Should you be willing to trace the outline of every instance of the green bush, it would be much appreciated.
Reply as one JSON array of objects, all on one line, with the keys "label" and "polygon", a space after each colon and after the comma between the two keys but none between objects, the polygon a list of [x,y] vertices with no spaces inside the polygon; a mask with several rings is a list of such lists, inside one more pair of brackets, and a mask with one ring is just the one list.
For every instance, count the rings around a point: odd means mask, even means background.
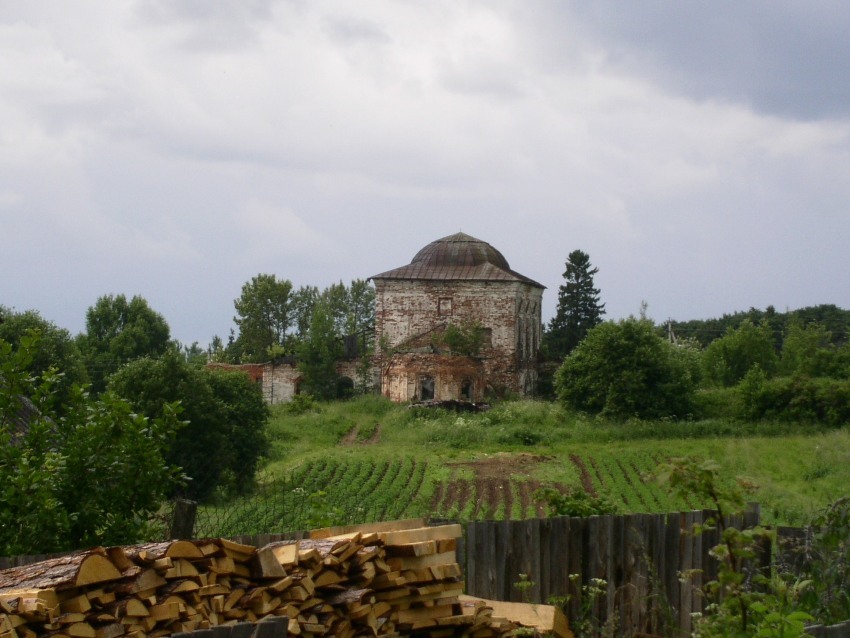
[{"label": "green bush", "polygon": [[501,444],[512,445],[534,446],[544,442],[546,438],[546,434],[539,429],[526,426],[520,426],[520,427],[508,429],[500,434],[497,438],[497,442]]},{"label": "green bush", "polygon": [[696,419],[733,419],[739,417],[742,411],[741,402],[741,394],[737,388],[717,388],[699,389],[694,396],[694,414]]},{"label": "green bush", "polygon": [[300,393],[293,396],[291,400],[283,404],[281,410],[290,415],[302,415],[311,412],[322,412],[322,407],[313,396],[307,393]]},{"label": "green bush", "polygon": [[741,417],[748,419],[768,419],[793,422],[818,423],[835,427],[844,425],[850,422],[850,381],[841,379],[797,377],[785,377],[769,379],[755,367],[744,379],[738,388],[741,399]]},{"label": "green bush", "polygon": [[423,424],[426,429],[425,433],[425,440],[430,443],[441,444],[456,449],[475,448],[489,441],[489,434],[485,425],[473,418],[462,416],[456,416],[454,420],[450,421],[444,419],[431,423]]},{"label": "green bush", "polygon": [[723,387],[731,387],[740,382],[750,369],[757,366],[769,376],[773,374],[778,361],[774,346],[773,334],[767,322],[757,326],[747,319],[736,328],[729,328],[724,336],[714,341],[707,347],[702,356],[704,376],[710,382]]},{"label": "green bush", "polygon": [[692,414],[694,394],[699,376],[695,351],[686,346],[673,345],[657,335],[652,322],[644,319],[629,318],[618,322],[607,322],[594,327],[574,351],[565,359],[556,376],[556,387],[559,399],[565,407],[624,421],[633,417],[644,419],[673,417],[682,418]]},{"label": "green bush", "polygon": [[583,517],[618,513],[618,509],[615,503],[605,495],[594,496],[579,488],[572,487],[563,492],[547,486],[534,493],[535,500],[544,502],[550,516],[564,516]]}]

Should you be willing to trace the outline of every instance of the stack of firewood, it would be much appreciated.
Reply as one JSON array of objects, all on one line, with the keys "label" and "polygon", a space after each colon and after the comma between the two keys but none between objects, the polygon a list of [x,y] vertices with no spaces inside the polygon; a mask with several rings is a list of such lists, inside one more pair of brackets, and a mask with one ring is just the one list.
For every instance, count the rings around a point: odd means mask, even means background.
[{"label": "stack of firewood", "polygon": [[[317,530],[306,540],[276,542],[259,548],[224,539],[166,542],[86,551],[0,572],[0,638],[153,638],[217,626],[256,621],[269,616],[286,616],[291,636],[502,636],[521,625],[488,602],[462,596],[463,582],[455,551],[461,526],[419,527],[421,520],[343,530]],[[541,622],[539,606],[534,606],[535,619],[528,623],[561,636],[569,635],[564,618],[554,611]]]}]

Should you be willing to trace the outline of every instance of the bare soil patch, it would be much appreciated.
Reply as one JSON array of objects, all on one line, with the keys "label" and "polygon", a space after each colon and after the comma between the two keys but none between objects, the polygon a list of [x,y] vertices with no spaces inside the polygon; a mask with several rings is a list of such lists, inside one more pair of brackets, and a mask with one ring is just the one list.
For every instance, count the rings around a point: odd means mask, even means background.
[{"label": "bare soil patch", "polygon": [[[537,480],[527,478],[538,464],[548,461],[552,457],[527,453],[499,453],[473,460],[449,463],[453,470],[451,480],[436,487],[432,504],[432,511],[462,511],[470,498],[475,497],[476,501],[472,508],[472,518],[488,518],[498,512],[503,512],[506,519],[512,516],[515,500],[519,500],[519,515],[524,518],[545,515],[544,507],[534,501],[533,493],[543,485]],[[458,478],[455,473],[463,468],[472,470],[473,479]]]},{"label": "bare soil patch", "polygon": [[343,446],[366,445],[372,445],[376,444],[380,441],[381,433],[381,428],[380,424],[377,424],[368,439],[363,440],[359,438],[359,431],[357,427],[354,427],[345,434],[339,441],[339,445]]},{"label": "bare soil patch", "polygon": [[497,453],[470,461],[456,462],[449,464],[458,467],[464,467],[472,469],[476,479],[497,478],[505,478],[517,474],[529,474],[534,467],[553,458],[548,456],[528,453]]}]

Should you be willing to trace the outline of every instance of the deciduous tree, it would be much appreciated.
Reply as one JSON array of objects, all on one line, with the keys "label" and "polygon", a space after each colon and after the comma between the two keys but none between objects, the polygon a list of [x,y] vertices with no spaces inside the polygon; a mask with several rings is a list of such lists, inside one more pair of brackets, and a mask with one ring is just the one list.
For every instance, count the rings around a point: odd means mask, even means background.
[{"label": "deciduous tree", "polygon": [[724,336],[712,342],[703,353],[703,368],[706,379],[720,386],[730,387],[741,381],[750,369],[757,366],[770,377],[776,369],[777,359],[775,350],[773,332],[767,323],[756,325],[747,319],[736,328],[729,328]]},{"label": "deciduous tree", "polygon": [[88,384],[88,374],[80,350],[69,332],[44,319],[36,311],[16,312],[0,307],[0,339],[7,341],[14,347],[20,346],[22,338],[35,332],[39,335],[36,344],[37,350],[31,353],[32,358],[29,371],[36,376],[42,376],[52,368],[61,374],[54,380],[53,391],[58,409],[61,413],[65,400],[69,397],[72,386]]},{"label": "deciduous tree", "polygon": [[292,303],[292,283],[288,280],[278,280],[274,274],[259,274],[243,285],[240,297],[234,301],[237,316],[233,318],[240,331],[236,340],[241,350],[241,358],[246,361],[262,362],[268,360],[273,347],[283,348],[287,332],[293,322]]},{"label": "deciduous tree", "polygon": [[319,299],[320,295],[319,289],[315,286],[301,286],[293,295],[292,303],[294,318],[294,323],[296,330],[296,336],[300,339],[308,334],[314,308]]},{"label": "deciduous tree", "polygon": [[343,355],[342,338],[337,331],[332,313],[323,299],[315,305],[308,334],[300,343],[297,350],[298,366],[302,376],[302,386],[305,391],[319,399],[328,400],[336,398],[338,377],[336,370],[336,361]]},{"label": "deciduous tree", "polygon": [[239,379],[191,365],[174,349],[158,359],[140,359],[129,364],[110,379],[110,389],[129,401],[135,409],[152,418],[159,416],[164,405],[178,401],[181,408],[180,416],[185,422],[168,449],[166,457],[171,463],[181,468],[190,480],[182,489],[183,495],[197,499],[207,499],[216,488],[242,490],[253,481],[255,471],[267,445],[265,430],[268,414],[259,386],[249,381],[245,374],[237,372]]},{"label": "deciduous tree", "polygon": [[177,471],[163,459],[166,446],[180,425],[171,406],[164,406],[157,420],[134,414],[127,403],[107,393],[94,400],[76,385],[62,400],[63,412],[56,411],[55,377],[49,372],[39,375],[31,374],[32,358],[39,352],[38,337],[31,335],[23,337],[15,348],[0,339],[0,486],[0,555],[55,552],[99,545],[129,544],[149,539],[151,518],[177,479]]},{"label": "deciduous tree", "polygon": [[170,344],[170,329],[164,318],[149,307],[146,300],[140,296],[135,296],[128,302],[124,294],[101,296],[94,306],[89,308],[86,315],[86,332],[78,336],[77,341],[85,361],[93,392],[98,393],[105,389],[109,376],[125,363],[146,356],[156,357],[164,353]]},{"label": "deciduous tree", "polygon": [[830,333],[822,325],[815,323],[804,325],[797,319],[793,319],[789,322],[783,341],[779,366],[780,372],[785,375],[799,374],[813,377],[828,376],[835,373],[834,361],[837,349],[832,346]]}]

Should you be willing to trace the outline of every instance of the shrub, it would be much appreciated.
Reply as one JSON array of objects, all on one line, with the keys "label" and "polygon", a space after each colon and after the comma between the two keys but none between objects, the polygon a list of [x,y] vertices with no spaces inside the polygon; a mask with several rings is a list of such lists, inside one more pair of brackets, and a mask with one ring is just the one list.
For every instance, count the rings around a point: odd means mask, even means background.
[{"label": "shrub", "polygon": [[741,399],[741,394],[738,388],[706,388],[698,390],[694,398],[694,409],[695,417],[699,419],[734,419],[740,417],[742,412]]},{"label": "shrub", "polygon": [[693,352],[667,342],[656,334],[652,322],[644,319],[629,318],[618,322],[606,322],[590,330],[586,337],[560,367],[556,377],[556,387],[559,399],[566,407],[623,420],[633,417],[644,418],[684,417],[691,413],[698,375]]},{"label": "shrub", "polygon": [[712,342],[703,353],[703,368],[706,379],[714,384],[726,387],[734,386],[744,378],[748,371],[757,366],[769,376],[773,374],[777,364],[777,358],[774,348],[773,332],[766,323],[757,326],[747,319],[736,328],[729,328],[724,336]]},{"label": "shrub", "polygon": [[738,388],[741,399],[741,417],[747,419],[770,419],[782,421],[817,423],[836,427],[850,423],[850,381],[830,378],[784,377],[769,380],[757,367],[746,375]]},{"label": "shrub", "polygon": [[614,514],[618,512],[617,506],[605,495],[594,496],[579,488],[568,488],[564,493],[550,487],[539,489],[534,495],[535,500],[544,502],[547,507],[550,516],[566,516],[583,517],[607,514]]},{"label": "shrub", "polygon": [[286,413],[292,415],[301,415],[310,412],[321,412],[322,408],[313,396],[307,393],[300,393],[293,396],[292,399],[284,404],[282,410]]}]

